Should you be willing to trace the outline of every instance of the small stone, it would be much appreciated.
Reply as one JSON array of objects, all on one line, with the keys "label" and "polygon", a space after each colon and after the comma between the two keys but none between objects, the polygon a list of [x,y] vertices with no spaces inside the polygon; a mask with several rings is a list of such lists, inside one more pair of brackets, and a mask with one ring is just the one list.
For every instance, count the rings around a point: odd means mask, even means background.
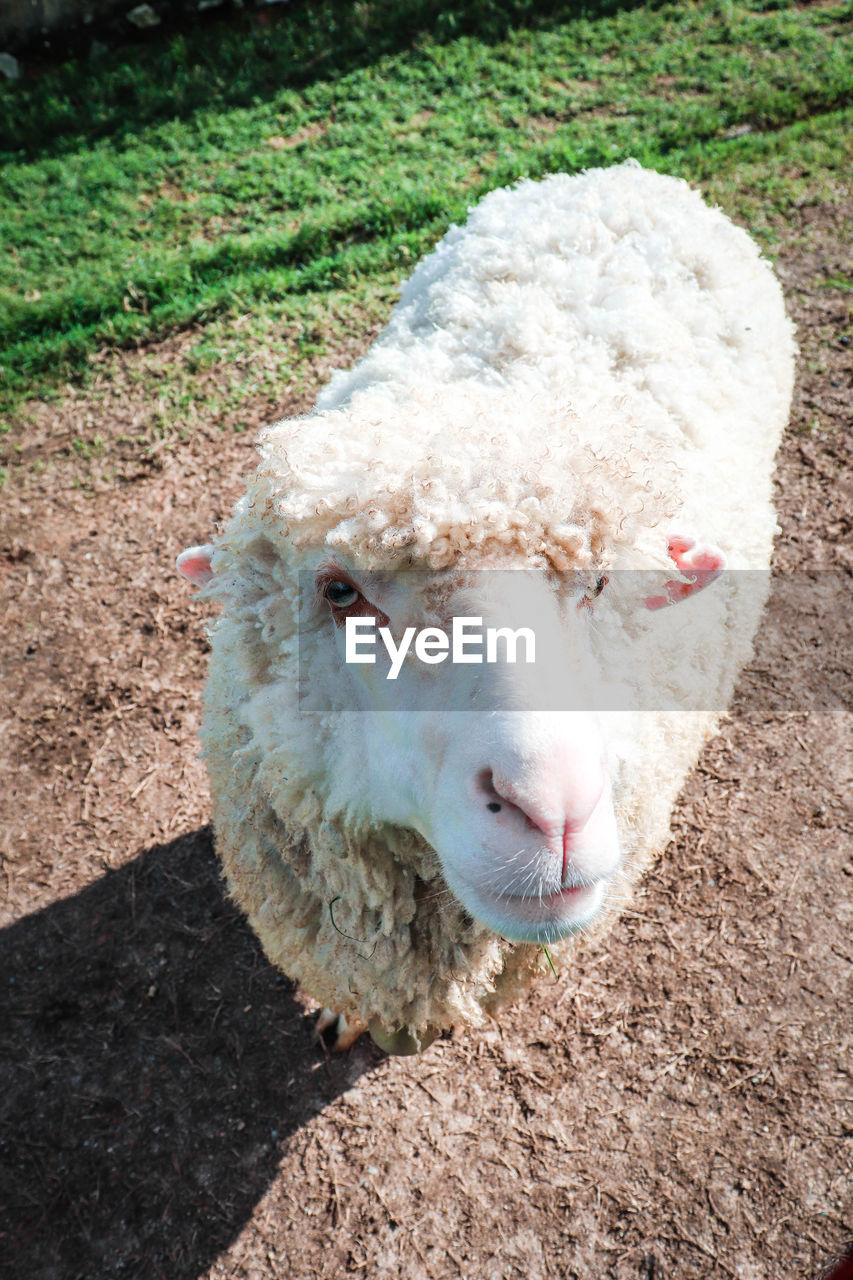
[{"label": "small stone", "polygon": [[127,13],[127,20],[140,29],[145,29],[153,27],[160,24],[160,17],[149,4],[144,3],[135,7]]},{"label": "small stone", "polygon": [[725,131],[722,135],[724,139],[731,140],[746,136],[753,132],[753,127],[745,122],[731,127]]},{"label": "small stone", "polygon": [[0,72],[9,79],[15,80],[20,78],[20,65],[18,61],[15,57],[8,53],[4,52],[0,54]]}]

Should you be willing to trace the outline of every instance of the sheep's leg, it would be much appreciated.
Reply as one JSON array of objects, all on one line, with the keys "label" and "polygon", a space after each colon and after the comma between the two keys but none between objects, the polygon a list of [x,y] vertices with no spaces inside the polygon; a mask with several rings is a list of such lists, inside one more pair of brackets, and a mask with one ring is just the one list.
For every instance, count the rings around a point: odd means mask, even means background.
[{"label": "sheep's leg", "polygon": [[348,1021],[344,1014],[339,1014],[329,1008],[324,1008],[319,1015],[315,1024],[314,1039],[319,1040],[325,1032],[334,1026],[337,1030],[332,1048],[334,1052],[341,1052],[350,1048],[355,1042],[365,1029],[364,1024],[356,1020]]}]

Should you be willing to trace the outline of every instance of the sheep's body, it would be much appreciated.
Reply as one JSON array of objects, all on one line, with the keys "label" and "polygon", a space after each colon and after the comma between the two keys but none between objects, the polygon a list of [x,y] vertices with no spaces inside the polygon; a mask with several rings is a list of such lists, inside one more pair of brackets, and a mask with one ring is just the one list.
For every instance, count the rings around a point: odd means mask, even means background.
[{"label": "sheep's body", "polygon": [[[319,622],[301,626],[295,575],[329,555],[359,569],[388,570],[415,563],[435,571],[525,565],[587,574],[606,568],[664,568],[667,533],[688,530],[719,545],[733,568],[767,569],[776,524],[771,499],[771,463],[791,398],[793,344],[778,285],[748,236],[679,181],[627,165],[494,192],[415,270],[383,335],[353,371],[335,374],[311,416],[264,432],[261,465],[215,551],[213,585],[226,607],[215,629],[203,738],[211,777],[218,845],[232,893],[246,912],[270,959],[324,1003],[356,1020],[414,1031],[473,1023],[523,987],[543,960],[535,942],[511,942],[475,919],[445,889],[444,862],[422,836],[361,800],[377,769],[359,713],[329,699],[314,716],[300,715],[297,646],[328,681]],[[678,660],[649,651],[673,706],[698,675],[707,693],[698,710],[615,715],[607,733],[624,874],[609,881],[604,919],[613,914],[667,834],[671,805],[748,656],[764,597],[753,580],[731,575],[703,615],[704,600],[691,602],[677,622]],[[608,627],[652,637],[653,614],[627,619],[605,597],[588,645],[606,667]]]}]

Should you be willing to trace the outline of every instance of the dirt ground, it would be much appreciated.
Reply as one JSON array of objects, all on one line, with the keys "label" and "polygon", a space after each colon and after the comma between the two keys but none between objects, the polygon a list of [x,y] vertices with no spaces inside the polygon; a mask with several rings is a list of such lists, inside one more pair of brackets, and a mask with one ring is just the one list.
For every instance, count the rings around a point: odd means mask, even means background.
[{"label": "dirt ground", "polygon": [[[214,424],[147,453],[127,439],[146,432],[150,410],[133,370],[178,357],[189,336],[124,357],[115,379],[32,408],[31,425],[6,441],[13,474],[2,494],[2,868],[0,1076],[0,1276],[14,1280],[312,1277],[629,1280],[816,1278],[853,1234],[853,1110],[850,586],[853,581],[852,350],[848,205],[799,207],[785,232],[779,266],[803,349],[792,425],[779,458],[779,588],[730,716],[680,798],[670,847],[613,934],[587,947],[557,980],[547,973],[522,1003],[481,1032],[439,1040],[419,1059],[389,1059],[367,1042],[334,1059],[311,1041],[310,1005],[265,962],[245,923],[224,897],[212,849],[206,783],[194,746],[205,663],[204,611],[172,570],[176,553],[225,518],[252,459],[251,440]],[[280,403],[251,406],[256,425],[297,409],[284,387]],[[106,443],[94,458],[71,443],[91,436],[93,422]]]}]

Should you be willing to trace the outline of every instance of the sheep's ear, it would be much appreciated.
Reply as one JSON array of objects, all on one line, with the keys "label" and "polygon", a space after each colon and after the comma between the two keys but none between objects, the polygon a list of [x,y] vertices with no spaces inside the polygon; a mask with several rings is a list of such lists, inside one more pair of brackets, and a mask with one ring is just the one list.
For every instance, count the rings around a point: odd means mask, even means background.
[{"label": "sheep's ear", "polygon": [[211,557],[214,549],[212,544],[190,547],[184,550],[177,558],[176,565],[179,572],[197,586],[205,586],[214,575],[211,565]]},{"label": "sheep's ear", "polygon": [[711,583],[726,567],[726,556],[720,549],[712,544],[700,544],[692,537],[670,536],[668,543],[668,554],[686,580],[669,580],[664,585],[664,594],[644,598],[643,602],[646,608],[654,610],[677,603],[695,594]]}]

